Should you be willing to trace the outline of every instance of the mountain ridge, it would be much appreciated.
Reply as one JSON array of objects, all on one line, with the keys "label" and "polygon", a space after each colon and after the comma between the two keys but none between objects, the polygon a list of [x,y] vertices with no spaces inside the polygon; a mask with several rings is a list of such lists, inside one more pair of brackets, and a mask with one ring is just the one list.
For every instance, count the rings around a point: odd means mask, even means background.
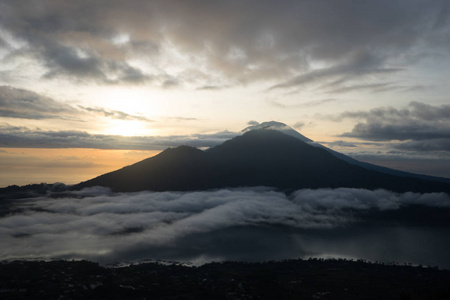
[{"label": "mountain ridge", "polygon": [[297,138],[272,129],[256,129],[248,131],[243,134],[205,151],[187,146],[182,146],[175,148],[169,148],[157,155],[123,168],[80,183],[75,187],[80,188],[98,185],[109,187],[114,191],[121,192],[130,192],[146,190],[159,191],[182,191],[257,186],[261,185],[274,187],[284,191],[291,191],[303,188],[335,188],[342,187],[375,189],[382,188],[398,192],[414,191],[419,192],[450,192],[450,185],[444,183],[427,181],[413,178],[407,178],[371,171],[337,158],[328,151],[310,144]]},{"label": "mountain ridge", "polygon": [[312,146],[324,149],[329,152],[336,157],[345,161],[351,164],[359,166],[369,170],[397,176],[415,178],[432,181],[437,181],[446,183],[450,183],[450,178],[446,178],[403,171],[398,170],[373,164],[366,162],[360,161],[344,154],[336,151],[324,146],[320,143],[316,142],[301,134],[287,125],[283,123],[275,121],[268,121],[252,125],[251,125],[242,130],[241,132],[246,132],[251,130],[260,129],[270,129],[280,131],[288,135],[290,135],[310,144]]}]

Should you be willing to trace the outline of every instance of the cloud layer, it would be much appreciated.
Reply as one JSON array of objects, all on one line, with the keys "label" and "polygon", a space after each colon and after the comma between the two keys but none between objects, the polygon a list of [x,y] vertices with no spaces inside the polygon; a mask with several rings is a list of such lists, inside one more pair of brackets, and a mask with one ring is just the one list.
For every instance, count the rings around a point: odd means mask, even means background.
[{"label": "cloud layer", "polygon": [[87,116],[92,115],[96,117],[101,116],[106,118],[122,120],[136,120],[146,122],[153,122],[145,117],[137,115],[131,115],[121,111],[113,110],[97,107],[87,107],[81,106],[75,107],[61,101],[57,101],[49,97],[24,89],[15,88],[10,86],[0,86],[0,117],[9,118],[30,119],[34,120],[51,119],[73,120],[81,122],[85,120]]},{"label": "cloud layer", "polygon": [[352,130],[341,135],[343,137],[348,137],[372,141],[403,141],[394,147],[403,150],[426,151],[450,151],[450,105],[445,105],[435,106],[418,102],[411,102],[407,107],[402,109],[390,107],[377,108],[369,111],[349,112],[343,113],[334,120],[341,120],[347,118],[365,120],[356,124]]},{"label": "cloud layer", "polygon": [[149,150],[163,150],[169,147],[176,147],[182,145],[186,145],[199,148],[206,147],[208,148],[219,144],[239,134],[238,133],[226,131],[208,134],[179,135],[175,136],[126,136],[116,135],[94,134],[82,131],[69,130],[57,131],[48,131],[36,129],[32,129],[22,126],[13,126],[7,123],[0,123],[0,147],[13,148],[81,148],[104,149]]},{"label": "cloud layer", "polygon": [[324,253],[326,249],[307,247],[308,240],[323,241],[322,237],[344,230],[349,234],[362,219],[365,213],[395,211],[409,205],[416,205],[444,210],[450,209],[450,197],[445,194],[417,194],[413,193],[397,194],[383,190],[372,191],[342,188],[338,189],[300,190],[289,196],[264,187],[254,188],[183,193],[179,192],[145,192],[126,194],[113,194],[108,189],[96,187],[76,192],[53,193],[43,197],[2,202],[2,209],[9,212],[0,216],[0,241],[2,245],[0,259],[27,258],[56,258],[86,258],[104,262],[146,259],[171,259],[193,261],[217,259],[277,259]]},{"label": "cloud layer", "polygon": [[[107,84],[134,84],[151,83],[164,87],[174,87],[189,83],[201,88],[269,80],[274,82],[273,89],[295,88],[312,83],[326,84],[331,90],[361,88],[354,80],[374,77],[400,71],[402,68],[392,66],[392,61],[414,62],[419,57],[434,55],[448,46],[448,17],[444,12],[449,7],[445,1],[358,1],[284,1],[280,4],[269,1],[184,1],[176,4],[165,1],[132,1],[126,4],[120,1],[81,1],[66,3],[47,0],[5,3],[1,4],[1,25],[6,32],[0,45],[9,54],[5,57],[10,60],[22,57],[37,62],[44,71],[41,77],[47,79],[62,78]],[[323,67],[313,67],[319,61]],[[435,49],[433,55],[429,48]]]}]

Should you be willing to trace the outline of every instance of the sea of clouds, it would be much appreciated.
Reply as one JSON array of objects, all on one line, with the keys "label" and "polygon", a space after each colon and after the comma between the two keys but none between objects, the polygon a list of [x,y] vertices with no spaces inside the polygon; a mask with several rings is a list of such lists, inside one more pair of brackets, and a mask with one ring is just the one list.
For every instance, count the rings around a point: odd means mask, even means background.
[{"label": "sea of clouds", "polygon": [[[434,229],[391,227],[361,225],[364,221],[364,213],[395,211],[407,206],[434,207],[450,210],[450,197],[443,193],[394,193],[389,191],[342,188],[334,189],[303,189],[287,195],[267,187],[189,192],[160,192],[114,193],[106,188],[95,187],[61,194],[49,194],[44,197],[17,199],[8,208],[9,212],[0,217],[0,259],[88,259],[105,263],[151,259],[186,261],[198,263],[214,260],[265,260],[315,256],[335,256],[352,257],[363,256],[373,259],[379,259],[378,251],[386,251],[389,260],[400,259],[388,253],[400,251],[401,259],[439,264],[450,259],[443,251],[448,248],[450,241],[448,230],[440,228]],[[419,250],[425,237],[432,249]],[[402,248],[411,248],[411,241],[416,241],[413,254]],[[403,246],[399,247],[399,240],[403,239]],[[436,256],[442,256],[438,262]],[[425,260],[420,257],[430,256]]]}]

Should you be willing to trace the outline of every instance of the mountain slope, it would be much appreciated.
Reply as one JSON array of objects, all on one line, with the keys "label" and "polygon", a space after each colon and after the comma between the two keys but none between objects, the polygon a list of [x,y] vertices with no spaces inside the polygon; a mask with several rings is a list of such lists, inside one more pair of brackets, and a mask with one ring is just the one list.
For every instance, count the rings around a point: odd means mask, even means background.
[{"label": "mountain slope", "polygon": [[127,192],[147,190],[159,191],[176,190],[197,190],[211,188],[204,184],[208,176],[209,167],[204,152],[195,148],[187,146],[182,146],[175,148],[169,148],[157,155],[123,168],[100,176],[79,184],[78,187],[99,186],[111,187],[113,191]]},{"label": "mountain slope", "polygon": [[397,176],[415,178],[422,179],[432,181],[436,181],[448,183],[450,184],[450,178],[445,178],[439,177],[413,173],[402,171],[380,166],[365,162],[359,161],[346,155],[333,150],[322,145],[304,136],[292,128],[285,124],[280,122],[272,121],[269,121],[250,126],[242,130],[242,132],[246,132],[251,130],[262,129],[270,129],[279,131],[296,138],[302,141],[309,143],[310,145],[324,149],[330,153],[334,156],[351,164],[359,166],[369,170]]},{"label": "mountain slope", "polygon": [[159,191],[178,190],[199,190],[230,187],[256,186],[261,185],[274,187],[287,191],[303,188],[326,188],[347,187],[372,189],[383,188],[399,192],[414,191],[419,192],[450,191],[450,185],[444,183],[432,182],[411,178],[404,178],[368,170],[337,158],[324,149],[312,146],[307,143],[296,138],[275,130],[261,129],[249,131],[224,143],[206,151],[202,151],[191,147],[183,146],[173,149],[168,149],[153,157],[115,171],[81,183],[76,187],[80,188],[97,185],[110,187],[115,191],[125,192],[147,190]]}]

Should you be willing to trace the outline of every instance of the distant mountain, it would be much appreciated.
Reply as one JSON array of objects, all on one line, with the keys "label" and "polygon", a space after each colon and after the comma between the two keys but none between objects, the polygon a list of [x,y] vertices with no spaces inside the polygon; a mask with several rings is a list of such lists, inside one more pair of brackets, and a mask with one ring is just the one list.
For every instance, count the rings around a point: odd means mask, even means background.
[{"label": "distant mountain", "polygon": [[405,177],[416,178],[433,181],[445,182],[450,184],[450,178],[445,178],[432,176],[401,171],[364,162],[359,161],[346,155],[333,150],[322,145],[304,136],[284,123],[273,121],[269,121],[253,125],[252,125],[242,130],[242,132],[246,132],[251,130],[262,129],[270,129],[279,131],[292,136],[300,140],[308,143],[313,146],[322,148],[324,149],[336,157],[345,161],[351,164],[359,166],[365,168],[365,169],[398,176]]},{"label": "distant mountain", "polygon": [[200,190],[231,187],[266,186],[275,187],[284,191],[290,191],[303,188],[331,188],[344,187],[373,189],[382,188],[398,192],[412,191],[417,192],[450,192],[450,184],[397,176],[369,170],[336,157],[325,149],[310,144],[307,139],[303,140],[276,130],[266,128],[247,131],[243,134],[205,151],[186,146],[168,149],[155,156],[137,163],[78,184],[77,188],[96,186],[110,187],[113,191],[126,192],[147,190],[158,191],[177,191]]},{"label": "distant mountain", "polygon": [[275,130],[294,137],[304,142],[312,142],[314,141],[304,136],[295,130],[283,123],[275,121],[267,121],[269,122],[265,122],[254,125],[249,126],[242,130],[243,133],[254,130],[264,129],[267,130]]}]

